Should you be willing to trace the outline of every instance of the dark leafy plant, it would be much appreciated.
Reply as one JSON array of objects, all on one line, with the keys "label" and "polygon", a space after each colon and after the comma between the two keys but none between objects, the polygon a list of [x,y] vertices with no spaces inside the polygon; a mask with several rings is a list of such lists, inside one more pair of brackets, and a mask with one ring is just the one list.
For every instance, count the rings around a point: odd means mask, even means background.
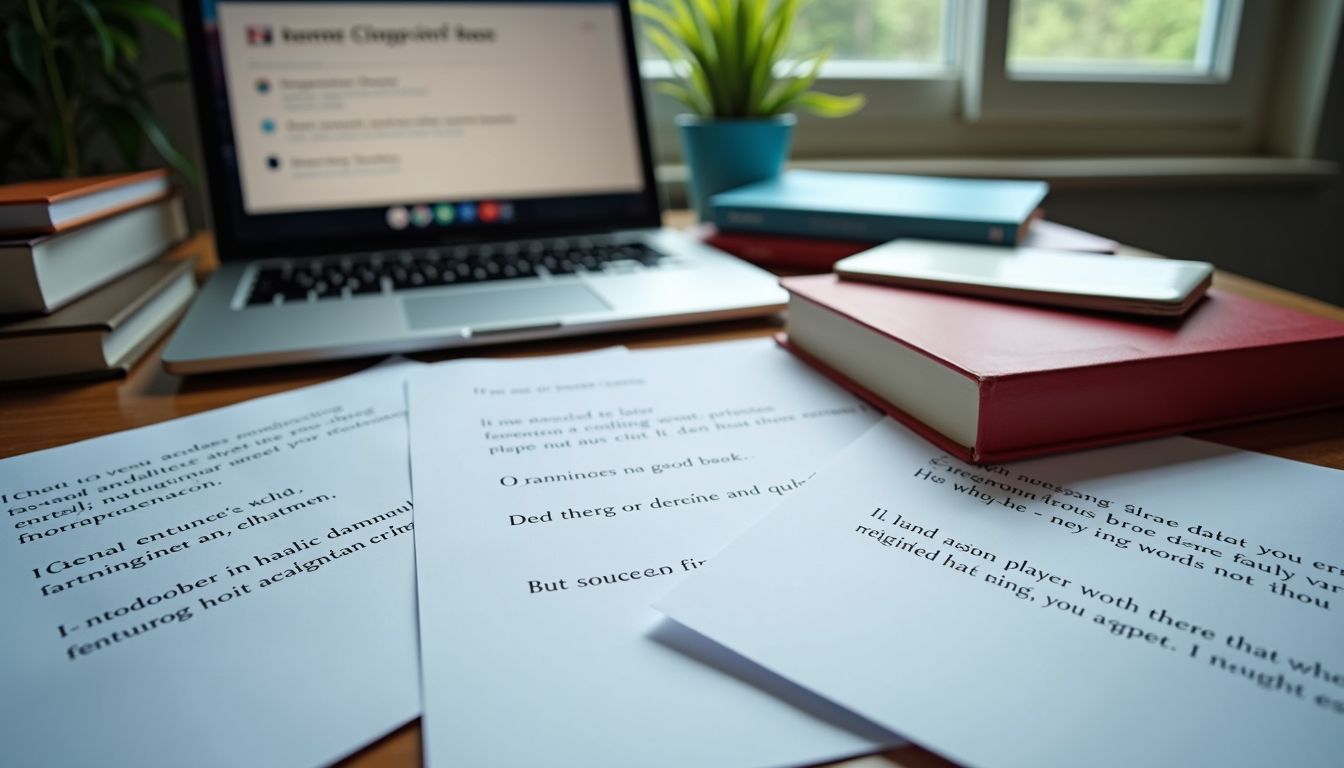
[{"label": "dark leafy plant", "polygon": [[865,104],[862,94],[840,96],[811,90],[831,52],[828,48],[786,62],[785,55],[802,0],[638,0],[633,9],[646,20],[645,35],[670,63],[679,82],[661,84],[660,90],[684,103],[697,116],[719,118],[769,117],[800,108],[828,118],[852,114]]},{"label": "dark leafy plant", "polygon": [[184,79],[180,72],[144,79],[139,67],[143,46],[141,27],[166,33],[179,41],[183,32],[177,20],[149,0],[0,0],[0,19],[6,52],[0,63],[0,175],[5,178],[55,176],[73,177],[103,171],[92,149],[99,141],[110,141],[121,163],[128,169],[138,167],[146,143],[183,176],[194,181],[195,173],[189,159],[172,144],[149,106],[148,94],[159,86]]}]

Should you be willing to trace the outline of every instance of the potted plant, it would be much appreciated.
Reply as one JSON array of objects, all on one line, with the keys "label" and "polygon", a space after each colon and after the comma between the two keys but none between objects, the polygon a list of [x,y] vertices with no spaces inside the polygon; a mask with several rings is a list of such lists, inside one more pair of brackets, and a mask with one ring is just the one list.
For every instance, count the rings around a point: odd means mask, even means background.
[{"label": "potted plant", "polygon": [[145,143],[188,179],[195,178],[191,163],[170,141],[151,109],[149,95],[156,87],[183,80],[179,72],[146,79],[139,70],[142,50],[154,41],[142,39],[142,26],[154,27],[180,40],[182,32],[179,22],[150,0],[29,0],[0,4],[0,21],[5,47],[0,70],[0,178],[71,177],[106,172],[105,160],[114,150],[115,162],[128,169],[139,167]]},{"label": "potted plant", "polygon": [[683,103],[690,112],[677,117],[690,178],[690,197],[701,220],[709,219],[709,198],[717,192],[779,175],[788,156],[796,109],[828,117],[844,117],[862,108],[863,95],[838,96],[811,89],[830,54],[829,48],[786,62],[785,55],[802,0],[639,0],[633,8],[646,20],[645,31],[648,40],[669,60],[676,81],[660,84],[659,90]]}]

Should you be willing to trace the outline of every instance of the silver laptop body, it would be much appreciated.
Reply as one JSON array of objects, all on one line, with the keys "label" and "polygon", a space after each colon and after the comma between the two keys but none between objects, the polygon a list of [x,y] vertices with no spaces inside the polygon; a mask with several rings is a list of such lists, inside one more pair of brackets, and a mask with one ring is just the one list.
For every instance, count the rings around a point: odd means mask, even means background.
[{"label": "silver laptop body", "polygon": [[[627,3],[266,3],[186,2],[186,17],[221,267],[208,281],[162,355],[169,372],[189,374],[357,356],[507,342],[760,315],[782,310],[786,297],[770,274],[658,225],[659,212]],[[553,98],[567,79],[584,84],[562,98]],[[507,94],[530,90],[533,94],[510,105]]]}]

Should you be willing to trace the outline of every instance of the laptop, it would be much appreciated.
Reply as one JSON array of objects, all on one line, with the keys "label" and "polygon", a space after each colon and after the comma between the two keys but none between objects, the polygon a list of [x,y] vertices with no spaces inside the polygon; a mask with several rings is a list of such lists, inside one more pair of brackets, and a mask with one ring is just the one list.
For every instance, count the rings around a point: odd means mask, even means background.
[{"label": "laptop", "polygon": [[769,314],[781,310],[787,300],[771,275],[661,225],[628,3],[602,0],[527,2],[282,2],[187,0],[183,9],[221,269],[208,281],[162,355],[169,372],[188,374],[377,354],[488,344]]}]

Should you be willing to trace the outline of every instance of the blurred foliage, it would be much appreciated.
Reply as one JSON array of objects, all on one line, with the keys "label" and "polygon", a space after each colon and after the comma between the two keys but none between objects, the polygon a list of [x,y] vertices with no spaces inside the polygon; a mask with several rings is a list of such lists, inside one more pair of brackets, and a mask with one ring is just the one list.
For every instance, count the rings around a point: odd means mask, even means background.
[{"label": "blurred foliage", "polygon": [[806,53],[791,55],[794,26],[803,0],[640,0],[632,7],[643,19],[643,37],[671,63],[676,82],[660,83],[659,90],[679,100],[695,115],[719,118],[763,118],[801,109],[826,117],[842,117],[861,109],[865,99],[860,95],[841,96],[813,91],[813,86],[832,50],[828,44]]},{"label": "blurred foliage", "polygon": [[[138,68],[144,46],[154,42],[142,37],[142,30],[179,41],[183,33],[177,20],[149,0],[0,0],[0,23],[5,49],[0,61],[0,179],[70,177],[140,167],[146,144],[189,180],[196,176],[190,162],[170,141],[149,106],[149,93],[157,87],[184,79],[180,72],[146,80]],[[109,142],[122,168],[103,168],[95,158],[103,153],[91,151],[100,142]]]},{"label": "blurred foliage", "polygon": [[835,59],[878,59],[937,64],[945,58],[943,47],[943,0],[820,0],[804,7],[796,26],[793,45],[787,53],[794,55],[826,45],[833,46]]},{"label": "blurred foliage", "polygon": [[1016,0],[1012,16],[1009,44],[1009,60],[1013,63],[1049,62],[1053,65],[1072,63],[1115,64],[1152,68],[1189,67],[1195,63],[1202,22],[1207,9],[1205,0]]}]

